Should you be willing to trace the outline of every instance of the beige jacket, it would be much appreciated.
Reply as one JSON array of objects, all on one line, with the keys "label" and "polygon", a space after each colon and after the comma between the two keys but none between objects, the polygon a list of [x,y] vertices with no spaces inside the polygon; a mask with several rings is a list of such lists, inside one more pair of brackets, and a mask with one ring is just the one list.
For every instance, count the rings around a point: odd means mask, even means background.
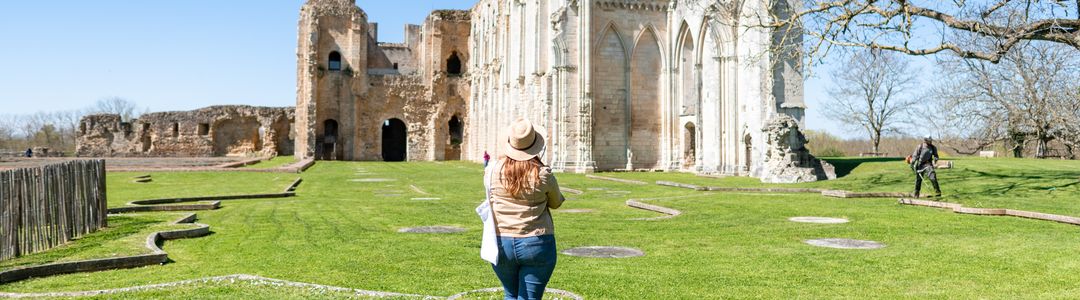
[{"label": "beige jacket", "polygon": [[502,186],[501,173],[502,164],[496,160],[493,166],[494,170],[490,176],[492,208],[495,218],[497,236],[512,237],[525,237],[554,234],[554,226],[549,209],[558,209],[565,200],[560,191],[557,181],[550,168],[542,165],[539,175],[542,181],[536,188],[517,197],[509,194]]}]

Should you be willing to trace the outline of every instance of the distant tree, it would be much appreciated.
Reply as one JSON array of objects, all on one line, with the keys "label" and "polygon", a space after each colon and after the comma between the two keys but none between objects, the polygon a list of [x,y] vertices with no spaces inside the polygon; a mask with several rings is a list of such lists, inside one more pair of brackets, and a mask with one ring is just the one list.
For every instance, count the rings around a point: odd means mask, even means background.
[{"label": "distant tree", "polygon": [[64,111],[58,111],[50,113],[51,122],[56,128],[58,136],[58,141],[53,147],[59,151],[74,151],[76,139],[79,133],[78,130],[79,123],[84,114],[84,110],[66,110]]},{"label": "distant tree", "polygon": [[127,122],[140,116],[143,112],[135,102],[119,97],[109,97],[97,101],[95,106],[90,108],[90,113],[107,113],[120,115],[123,121]]},{"label": "distant tree", "polygon": [[945,123],[940,126],[974,143],[976,148],[983,148],[998,142],[1004,143],[1015,157],[1023,157],[1025,145],[1034,143],[1036,157],[1045,157],[1050,154],[1048,144],[1055,139],[1070,148],[1080,145],[1080,112],[1080,80],[1080,58],[1075,48],[1051,43],[1033,42],[1019,44],[996,65],[985,61],[952,58],[943,60],[941,67],[945,76],[935,85],[934,92],[940,99],[939,107],[944,114],[936,120]]},{"label": "distant tree", "polygon": [[15,130],[17,126],[13,115],[0,115],[0,150],[14,150],[16,141],[15,138],[16,131]]},{"label": "distant tree", "polygon": [[828,91],[833,98],[824,102],[823,114],[842,123],[851,130],[865,132],[873,147],[873,152],[879,152],[882,135],[897,132],[901,124],[910,118],[915,99],[908,94],[908,89],[914,88],[917,83],[915,69],[911,67],[905,57],[894,52],[867,50],[853,53],[844,65],[835,69],[831,74],[836,86]]},{"label": "distant tree", "polygon": [[812,154],[819,157],[836,157],[847,156],[848,154],[843,151],[845,141],[840,138],[825,131],[808,130],[802,130],[808,142],[808,147]]}]

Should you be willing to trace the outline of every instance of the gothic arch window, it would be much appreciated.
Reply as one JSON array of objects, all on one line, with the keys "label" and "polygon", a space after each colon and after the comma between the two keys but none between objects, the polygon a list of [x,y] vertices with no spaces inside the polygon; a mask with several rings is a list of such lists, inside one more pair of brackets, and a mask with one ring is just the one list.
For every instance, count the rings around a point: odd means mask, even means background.
[{"label": "gothic arch window", "polygon": [[451,75],[459,75],[462,73],[461,68],[461,61],[456,51],[454,51],[446,61],[446,72]]},{"label": "gothic arch window", "polygon": [[342,66],[341,56],[339,52],[335,51],[334,51],[329,54],[329,56],[328,69],[336,71],[337,70],[341,70]]}]

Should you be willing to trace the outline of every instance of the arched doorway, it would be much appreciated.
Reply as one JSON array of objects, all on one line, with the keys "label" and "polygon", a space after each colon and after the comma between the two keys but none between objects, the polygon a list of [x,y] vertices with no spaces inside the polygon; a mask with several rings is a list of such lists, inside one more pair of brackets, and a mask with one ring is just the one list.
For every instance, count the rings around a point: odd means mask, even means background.
[{"label": "arched doorway", "polygon": [[326,160],[337,160],[337,150],[338,126],[338,122],[333,119],[326,119],[323,124],[323,132],[321,140],[319,143],[321,159]]},{"label": "arched doorway", "polygon": [[684,127],[685,129],[683,138],[684,142],[683,157],[683,169],[689,169],[695,166],[696,159],[696,126],[691,122],[687,122]]},{"label": "arched doorway", "polygon": [[407,130],[406,125],[402,120],[395,118],[384,120],[382,128],[382,156],[384,161],[405,161],[407,158]]},{"label": "arched doorway", "polygon": [[460,160],[461,149],[461,145],[463,141],[463,124],[456,114],[448,121],[448,143],[445,148],[444,159],[447,160]]}]

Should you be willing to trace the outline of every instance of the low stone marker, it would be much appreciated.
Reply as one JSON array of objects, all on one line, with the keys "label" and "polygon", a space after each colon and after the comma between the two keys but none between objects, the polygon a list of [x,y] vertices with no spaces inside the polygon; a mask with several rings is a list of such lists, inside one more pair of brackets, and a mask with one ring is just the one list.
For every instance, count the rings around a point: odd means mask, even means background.
[{"label": "low stone marker", "polygon": [[355,182],[387,182],[396,181],[396,179],[384,178],[364,178],[360,179],[352,179],[348,181]]},{"label": "low stone marker", "polygon": [[433,197],[414,197],[416,198],[411,198],[411,200],[424,201],[428,201],[441,200],[441,198]]},{"label": "low stone marker", "polygon": [[583,191],[571,188],[565,187],[560,187],[560,190],[565,193],[575,194],[579,195],[584,193]]},{"label": "low stone marker", "polygon": [[424,195],[429,195],[429,193],[423,190],[419,187],[415,185],[410,185],[410,188],[415,192]]},{"label": "low stone marker", "polygon": [[806,240],[805,243],[815,246],[832,248],[843,249],[875,249],[884,248],[885,244],[874,241],[837,238],[827,238],[823,239],[816,239]]},{"label": "low stone marker", "polygon": [[397,231],[403,233],[457,233],[465,231],[467,229],[463,228],[450,226],[423,226],[417,227],[402,228]]},{"label": "low stone marker", "polygon": [[803,216],[801,217],[793,217],[788,219],[789,221],[796,222],[806,223],[829,224],[837,224],[850,222],[846,219],[840,218],[818,217],[813,217]]},{"label": "low stone marker", "polygon": [[611,181],[629,184],[640,185],[646,185],[647,183],[642,181],[627,179],[617,178],[597,175],[587,174],[586,178]]},{"label": "low stone marker", "polygon": [[603,246],[586,246],[582,247],[577,247],[563,250],[561,253],[566,255],[582,257],[605,258],[618,258],[637,257],[646,255],[643,251],[636,249],[623,247]]},{"label": "low stone marker", "polygon": [[133,182],[138,183],[148,183],[152,181],[152,176],[148,174],[147,175],[143,175],[137,176],[132,179],[134,179]]}]

